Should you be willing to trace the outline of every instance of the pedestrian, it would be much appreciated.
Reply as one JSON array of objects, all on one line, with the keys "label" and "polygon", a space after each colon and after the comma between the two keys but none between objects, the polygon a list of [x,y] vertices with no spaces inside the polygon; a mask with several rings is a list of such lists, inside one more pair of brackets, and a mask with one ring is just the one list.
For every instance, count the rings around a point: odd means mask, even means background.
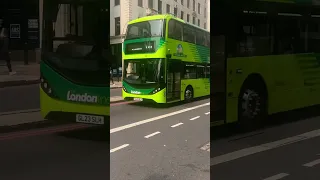
[{"label": "pedestrian", "polygon": [[114,85],[113,76],[113,71],[111,67],[110,72],[110,79],[112,83],[112,85]]},{"label": "pedestrian", "polygon": [[8,31],[7,29],[3,27],[1,30],[0,35],[0,58],[1,60],[5,60],[6,62],[7,67],[9,71],[9,75],[13,75],[17,73],[13,71],[12,70],[11,61],[10,57],[9,46],[9,42]]}]

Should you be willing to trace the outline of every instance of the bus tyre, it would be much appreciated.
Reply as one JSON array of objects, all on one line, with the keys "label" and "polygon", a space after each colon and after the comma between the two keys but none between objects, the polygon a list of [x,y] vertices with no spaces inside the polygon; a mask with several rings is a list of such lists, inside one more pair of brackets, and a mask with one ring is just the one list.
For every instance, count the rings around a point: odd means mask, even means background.
[{"label": "bus tyre", "polygon": [[184,96],[185,101],[188,102],[192,101],[193,99],[194,93],[193,92],[193,88],[190,86],[188,86],[185,91]]},{"label": "bus tyre", "polygon": [[262,127],[262,126],[265,121],[267,117],[267,101],[266,90],[262,84],[260,83],[253,82],[251,81],[245,85],[240,94],[238,104],[238,115],[239,123],[241,130],[246,130],[244,131],[252,130]]}]

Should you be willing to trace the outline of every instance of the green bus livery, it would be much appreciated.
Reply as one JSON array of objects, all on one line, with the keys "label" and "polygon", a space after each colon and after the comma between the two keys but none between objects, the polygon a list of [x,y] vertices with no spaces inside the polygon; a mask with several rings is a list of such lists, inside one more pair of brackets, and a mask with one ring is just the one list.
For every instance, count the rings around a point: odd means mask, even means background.
[{"label": "green bus livery", "polygon": [[128,25],[122,51],[124,64],[123,67],[123,87],[122,94],[123,98],[127,100],[150,101],[158,103],[170,103],[184,100],[189,101],[195,98],[209,95],[210,93],[210,34],[209,32],[196,26],[187,23],[180,19],[168,14],[163,15],[155,15],[142,17],[129,22]]},{"label": "green bus livery", "polygon": [[320,104],[319,92],[320,94],[320,38],[320,8],[314,4],[309,4],[305,1],[299,0],[255,0],[241,1],[223,0],[214,2],[212,13],[212,26],[218,28],[212,28],[211,32],[212,38],[211,42],[213,49],[211,54],[212,58],[212,66],[219,65],[220,69],[218,75],[212,77],[213,86],[218,87],[222,90],[212,93],[212,101],[216,106],[220,106],[217,111],[223,111],[220,113],[213,113],[212,121],[212,125],[218,125],[237,122],[241,124],[251,125],[256,123],[260,124],[269,115]]},{"label": "green bus livery", "polygon": [[64,0],[66,1],[45,0],[43,8],[43,30],[42,51],[40,67],[41,74],[40,97],[41,115],[46,119],[59,120],[93,124],[104,125],[109,125],[108,119],[110,112],[110,104],[109,63],[107,59],[109,40],[109,16],[108,3],[100,0]]}]

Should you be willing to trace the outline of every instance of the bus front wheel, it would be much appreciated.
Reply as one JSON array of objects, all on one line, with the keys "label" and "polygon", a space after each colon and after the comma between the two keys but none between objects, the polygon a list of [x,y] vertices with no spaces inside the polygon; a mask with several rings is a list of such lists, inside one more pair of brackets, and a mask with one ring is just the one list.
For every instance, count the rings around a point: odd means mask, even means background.
[{"label": "bus front wheel", "polygon": [[194,95],[193,90],[194,89],[190,86],[188,86],[185,91],[184,96],[185,101],[188,102],[192,101]]},{"label": "bus front wheel", "polygon": [[261,127],[265,121],[265,120],[267,116],[267,102],[266,89],[263,83],[260,83],[256,81],[251,81],[247,83],[246,83],[242,89],[242,90],[239,97],[238,108],[238,114],[239,124],[242,130],[252,130],[255,128]]}]

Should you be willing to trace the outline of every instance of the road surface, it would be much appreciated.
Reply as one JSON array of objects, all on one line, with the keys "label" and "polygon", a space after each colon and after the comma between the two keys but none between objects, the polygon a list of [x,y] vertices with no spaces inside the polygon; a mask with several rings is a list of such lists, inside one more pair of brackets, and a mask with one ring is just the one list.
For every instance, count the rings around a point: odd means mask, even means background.
[{"label": "road surface", "polygon": [[61,133],[45,135],[40,134],[36,136],[6,140],[6,138],[0,138],[0,157],[1,161],[0,168],[0,178],[6,180],[19,180],[23,179],[42,180],[71,180],[69,179],[86,180],[90,179],[99,180],[106,180],[109,176],[109,144],[107,134],[100,129],[89,129],[70,131],[65,133]]},{"label": "road surface", "polygon": [[209,99],[204,99],[188,104],[182,104],[167,108],[142,106],[135,104],[111,107],[111,124],[110,145],[111,151],[110,155],[111,161],[111,180],[175,180],[179,179],[184,180],[192,180],[197,179],[206,180],[210,180],[209,163],[209,158],[210,152],[202,148],[209,147],[210,135],[209,131],[210,127],[210,114]]},{"label": "road surface", "polygon": [[[222,180],[237,179],[256,180],[320,180],[320,117],[309,117],[302,120],[293,121],[289,119],[284,119],[284,124],[275,124],[263,129],[243,134],[239,134],[216,139],[211,141],[212,146],[211,155],[211,171],[213,180]],[[294,118],[291,112],[287,118]],[[214,139],[213,132],[211,138]]]},{"label": "road surface", "polygon": [[[210,152],[203,148],[210,142],[209,123],[209,98],[188,104],[177,104],[168,108],[137,104],[119,104],[111,107],[111,130],[106,131],[102,129],[88,128],[60,133],[55,133],[48,130],[44,131],[39,129],[33,130],[24,136],[19,132],[7,134],[0,134],[1,169],[0,174],[1,179],[11,180],[30,179],[36,180],[49,179],[85,179],[104,180],[110,178],[116,180],[129,179],[136,180],[174,180],[178,179],[189,180],[198,179],[209,180],[210,173],[209,156]],[[19,116],[24,119],[27,116]],[[109,170],[112,172],[110,177]]]}]

